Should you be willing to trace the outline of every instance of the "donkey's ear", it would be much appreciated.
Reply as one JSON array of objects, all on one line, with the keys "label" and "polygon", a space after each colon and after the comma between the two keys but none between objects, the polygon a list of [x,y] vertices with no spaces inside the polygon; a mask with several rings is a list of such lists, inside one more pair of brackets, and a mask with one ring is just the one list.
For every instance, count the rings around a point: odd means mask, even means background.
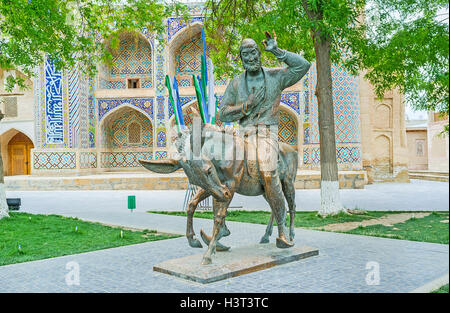
[{"label": "donkey's ear", "polygon": [[161,160],[139,160],[142,166],[143,166],[147,169],[154,172],[164,174],[171,173],[181,168],[181,166],[178,160],[172,159],[165,159]]}]

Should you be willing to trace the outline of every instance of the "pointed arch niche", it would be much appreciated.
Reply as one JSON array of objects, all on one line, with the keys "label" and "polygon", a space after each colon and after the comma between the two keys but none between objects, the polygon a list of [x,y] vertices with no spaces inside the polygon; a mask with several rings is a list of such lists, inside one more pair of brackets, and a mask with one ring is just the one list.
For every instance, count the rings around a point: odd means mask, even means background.
[{"label": "pointed arch niche", "polygon": [[[200,74],[201,64],[200,57],[203,52],[201,37],[202,24],[198,22],[194,22],[175,35],[171,40],[169,44],[169,73],[171,77],[175,76],[177,79],[180,87],[193,87],[192,74],[198,75]],[[209,55],[209,49],[207,49],[207,55]]]},{"label": "pointed arch niche", "polygon": [[153,88],[153,51],[151,43],[142,34],[135,32],[129,32],[125,31],[119,34],[119,45],[117,49],[111,48],[111,40],[104,41],[106,45],[112,53],[113,57],[111,65],[102,64],[99,70],[98,77],[98,89],[132,89]]},{"label": "pointed arch niche", "polygon": [[153,127],[151,121],[144,113],[133,107],[127,105],[123,105],[109,113],[102,119],[100,127],[101,131],[101,136],[100,143],[102,148],[112,151],[121,150],[126,150],[143,149],[152,150],[153,146]]}]

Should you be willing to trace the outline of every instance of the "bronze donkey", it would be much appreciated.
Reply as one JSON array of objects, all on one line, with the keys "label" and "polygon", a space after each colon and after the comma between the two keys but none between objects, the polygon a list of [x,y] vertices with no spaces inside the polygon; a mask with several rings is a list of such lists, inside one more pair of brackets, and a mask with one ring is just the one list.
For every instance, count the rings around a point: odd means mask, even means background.
[{"label": "bronze donkey", "polygon": [[[208,245],[208,249],[203,258],[202,264],[210,264],[212,255],[216,250],[227,250],[228,248],[217,242],[221,237],[229,235],[229,232],[225,225],[225,219],[228,207],[235,193],[250,196],[256,196],[263,195],[267,201],[264,189],[257,170],[256,171],[257,162],[248,157],[250,151],[256,149],[250,141],[241,137],[233,129],[202,124],[202,136],[193,136],[192,130],[185,130],[179,133],[175,143],[178,153],[175,158],[160,160],[139,160],[142,165],[149,170],[158,173],[171,173],[182,168],[189,179],[190,183],[200,187],[188,206],[186,236],[191,247],[202,247],[201,243],[196,239],[193,227],[193,215],[198,203],[210,196],[214,196],[214,223],[212,237],[202,233],[202,238]],[[281,208],[272,208],[272,216],[260,243],[267,243],[272,232],[273,218],[278,216],[282,218],[277,220],[279,235],[276,241],[277,248],[288,248],[293,246],[295,209],[295,191],[294,184],[298,163],[298,153],[287,144],[280,143],[278,163],[278,170],[283,192],[288,204],[290,216],[290,241],[288,241],[285,234],[286,212],[273,212]],[[202,149],[194,148],[197,146]]]}]

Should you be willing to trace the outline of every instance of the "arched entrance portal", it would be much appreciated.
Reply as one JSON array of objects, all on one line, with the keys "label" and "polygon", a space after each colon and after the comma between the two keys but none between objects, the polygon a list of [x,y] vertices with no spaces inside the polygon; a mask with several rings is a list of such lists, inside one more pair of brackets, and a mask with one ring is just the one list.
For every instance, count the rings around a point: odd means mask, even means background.
[{"label": "arched entrance portal", "polygon": [[15,175],[29,175],[31,171],[31,150],[34,146],[31,140],[24,134],[19,132],[9,141],[8,146],[8,153],[9,165],[8,174],[12,176]]}]

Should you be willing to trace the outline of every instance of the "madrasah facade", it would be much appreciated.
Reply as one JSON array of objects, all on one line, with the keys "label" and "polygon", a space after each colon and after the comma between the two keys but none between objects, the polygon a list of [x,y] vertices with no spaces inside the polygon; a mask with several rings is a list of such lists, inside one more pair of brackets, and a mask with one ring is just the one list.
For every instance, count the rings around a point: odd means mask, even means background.
[{"label": "madrasah facade", "polygon": [[[5,176],[23,175],[40,176],[76,176],[123,172],[146,172],[139,164],[138,159],[166,159],[174,144],[172,134],[175,124],[173,111],[168,101],[168,93],[164,83],[165,76],[176,77],[178,81],[184,119],[187,125],[191,124],[197,105],[191,74],[200,74],[201,38],[203,3],[185,0],[191,13],[191,20],[188,24],[176,17],[167,18],[163,45],[153,35],[145,30],[137,34],[120,33],[120,46],[114,54],[113,66],[98,65],[98,75],[94,78],[85,78],[77,68],[58,71],[49,60],[36,69],[36,77],[26,79],[29,89],[6,92],[3,84],[7,75],[24,75],[19,71],[0,71],[1,110],[6,114],[0,125],[0,137]],[[403,95],[394,90],[386,93],[383,99],[377,99],[372,86],[363,78],[364,72],[354,77],[337,64],[332,69],[337,161],[341,175],[355,175],[361,180],[356,188],[375,180],[394,181],[408,181],[408,156]],[[285,90],[281,97],[278,139],[292,146],[299,154],[299,172],[308,173],[320,170],[320,160],[317,98],[314,94],[316,82],[316,68],[314,62],[309,71],[301,81]],[[229,82],[225,79],[215,79],[215,92],[219,100]]]}]

